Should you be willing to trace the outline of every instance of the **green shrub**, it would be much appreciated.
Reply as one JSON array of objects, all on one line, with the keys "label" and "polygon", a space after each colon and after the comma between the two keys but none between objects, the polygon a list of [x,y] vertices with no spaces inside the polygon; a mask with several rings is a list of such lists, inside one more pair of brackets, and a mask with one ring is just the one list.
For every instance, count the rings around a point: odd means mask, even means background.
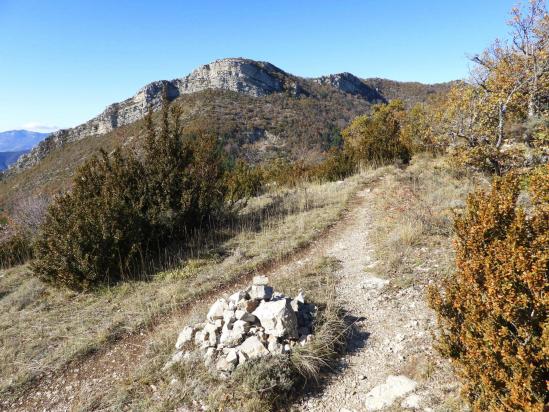
[{"label": "green shrub", "polygon": [[312,168],[311,177],[323,181],[334,181],[341,180],[353,174],[356,170],[356,165],[351,156],[347,152],[333,147],[327,154],[324,160]]},{"label": "green shrub", "polygon": [[516,205],[520,190],[520,179],[514,174],[495,179],[490,193],[476,192],[469,197],[466,211],[455,220],[457,274],[444,282],[442,292],[432,288],[430,292],[430,303],[437,313],[440,332],[439,347],[443,354],[453,360],[464,385],[463,390],[474,409],[480,411],[542,411],[549,400],[546,383],[549,372],[549,327],[547,318],[549,273],[549,167],[535,172],[529,181],[529,189],[531,208],[527,211]]},{"label": "green shrub", "polygon": [[405,119],[406,113],[403,102],[399,100],[394,100],[387,104],[373,105],[371,114],[357,117],[342,133],[344,138],[345,146],[345,150],[352,156],[356,163],[367,163],[382,164],[396,160],[408,163],[411,157],[409,148],[405,144],[401,131]]},{"label": "green shrub", "polygon": [[156,258],[163,249],[175,241],[184,241],[189,232],[222,214],[226,190],[224,180],[226,162],[215,137],[197,132],[190,135],[183,135],[179,123],[179,114],[175,112],[169,117],[168,108],[163,109],[161,128],[156,132],[150,114],[147,119],[147,133],[143,153],[115,151],[111,156],[104,152],[85,163],[75,175],[72,191],[57,198],[49,208],[36,243],[36,261],[33,265],[35,273],[43,279],[75,289],[88,289],[96,285],[139,276],[150,260]]},{"label": "green shrub", "polygon": [[33,264],[34,272],[43,279],[67,286],[74,289],[87,289],[101,282],[111,282],[131,275],[134,271],[137,260],[146,254],[149,242],[154,241],[153,226],[147,216],[149,201],[146,194],[144,166],[132,155],[123,156],[119,151],[110,156],[103,152],[100,157],[95,157],[82,166],[75,176],[73,191],[57,198],[49,208],[36,244],[36,260]]},{"label": "green shrub", "polygon": [[243,199],[247,200],[252,197],[259,195],[263,188],[263,177],[260,169],[249,165],[243,161],[240,160],[236,162],[235,167],[227,173],[225,178],[227,187],[227,200],[231,206],[236,204],[239,200]]}]

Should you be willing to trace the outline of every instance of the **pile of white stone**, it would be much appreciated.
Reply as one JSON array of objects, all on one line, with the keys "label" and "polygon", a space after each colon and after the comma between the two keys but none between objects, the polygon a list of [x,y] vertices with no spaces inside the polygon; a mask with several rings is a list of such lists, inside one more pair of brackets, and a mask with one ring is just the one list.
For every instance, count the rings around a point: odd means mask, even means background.
[{"label": "pile of white stone", "polygon": [[316,305],[306,303],[302,291],[293,299],[275,291],[268,284],[268,278],[264,276],[255,276],[251,286],[244,290],[235,293],[226,299],[219,299],[209,309],[206,322],[185,327],[179,335],[175,346],[177,351],[166,365],[166,368],[189,357],[193,350],[201,353],[207,366],[213,366],[222,373],[230,373],[239,365],[244,364],[247,360],[265,356],[290,353],[295,345],[305,345],[313,339],[312,327],[317,311]]}]

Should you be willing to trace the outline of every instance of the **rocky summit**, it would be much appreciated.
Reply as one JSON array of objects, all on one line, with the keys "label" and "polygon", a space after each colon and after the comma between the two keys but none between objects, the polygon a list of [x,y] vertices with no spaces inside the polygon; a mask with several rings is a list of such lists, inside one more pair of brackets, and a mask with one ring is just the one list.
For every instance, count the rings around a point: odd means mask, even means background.
[{"label": "rocky summit", "polygon": [[189,358],[193,352],[198,352],[203,356],[206,366],[213,366],[220,374],[227,374],[250,359],[273,355],[289,354],[296,345],[305,345],[314,339],[313,324],[317,311],[316,306],[306,302],[302,291],[293,299],[273,290],[268,284],[268,278],[264,276],[255,276],[251,286],[228,297],[219,299],[209,308],[205,322],[184,327],[178,336],[175,346],[176,352],[163,368],[168,369],[172,366]]}]

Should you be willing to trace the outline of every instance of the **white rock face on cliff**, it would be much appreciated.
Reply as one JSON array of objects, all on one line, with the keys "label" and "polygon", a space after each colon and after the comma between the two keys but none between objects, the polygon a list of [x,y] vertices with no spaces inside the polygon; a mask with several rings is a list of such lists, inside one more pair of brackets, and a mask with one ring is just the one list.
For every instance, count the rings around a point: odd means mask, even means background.
[{"label": "white rock face on cliff", "polygon": [[344,93],[362,96],[367,98],[374,103],[383,103],[385,100],[376,89],[367,85],[364,81],[350,73],[345,72],[343,73],[333,74],[312,79],[317,83],[330,86]]},{"label": "white rock face on cliff", "polygon": [[282,79],[289,76],[289,75],[270,63],[260,62],[243,59],[232,59],[226,59],[218,60],[200,67],[184,78],[175,81],[178,89],[181,94],[193,93],[208,89],[219,89],[232,91],[256,97],[262,96],[277,92],[284,91],[284,85]]}]

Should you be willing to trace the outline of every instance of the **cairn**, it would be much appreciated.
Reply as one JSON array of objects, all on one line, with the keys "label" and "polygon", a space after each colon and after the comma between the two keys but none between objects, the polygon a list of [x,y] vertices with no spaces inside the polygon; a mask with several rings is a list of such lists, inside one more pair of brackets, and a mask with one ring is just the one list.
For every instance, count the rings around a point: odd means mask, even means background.
[{"label": "cairn", "polygon": [[218,299],[209,309],[205,322],[186,327],[180,332],[175,346],[177,351],[165,366],[166,369],[176,363],[188,358],[193,350],[202,353],[206,366],[213,366],[224,375],[230,373],[250,359],[290,353],[296,345],[305,345],[313,339],[313,322],[317,313],[317,306],[306,303],[302,291],[293,299],[273,290],[266,276],[254,276],[252,285],[245,290],[236,292],[227,298]]}]

